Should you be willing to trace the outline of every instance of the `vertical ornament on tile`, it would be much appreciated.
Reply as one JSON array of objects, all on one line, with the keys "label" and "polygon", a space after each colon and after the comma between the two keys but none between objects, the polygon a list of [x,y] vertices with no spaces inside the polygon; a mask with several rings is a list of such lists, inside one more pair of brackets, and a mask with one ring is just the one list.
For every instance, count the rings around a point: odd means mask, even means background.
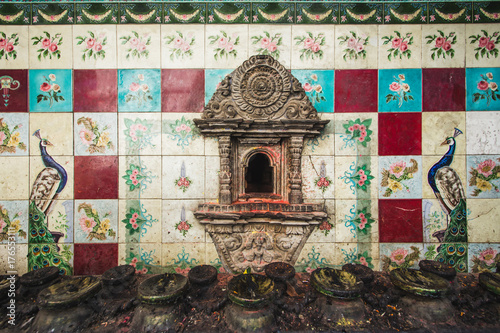
[{"label": "vertical ornament on tile", "polygon": [[163,133],[167,134],[169,138],[177,142],[177,146],[180,146],[183,151],[185,147],[189,145],[191,141],[197,139],[199,136],[199,132],[193,121],[182,116],[181,119],[178,119],[171,123],[165,122],[163,125]]},{"label": "vertical ornament on tile", "polygon": [[180,216],[180,220],[175,226],[175,228],[185,237],[187,233],[192,226],[186,219],[185,207],[183,205],[182,207]]},{"label": "vertical ornament on tile", "polygon": [[307,253],[307,258],[304,258],[297,262],[295,266],[296,267],[298,272],[306,272],[311,273],[316,269],[320,267],[330,266],[331,265],[326,258],[322,257],[323,258],[320,258],[321,254],[318,252],[316,252],[315,246],[312,246],[311,252]]},{"label": "vertical ornament on tile", "polygon": [[192,182],[189,177],[186,176],[186,169],[185,164],[186,163],[182,162],[180,174],[180,177],[176,180],[175,181],[175,185],[181,189],[184,193],[188,189]]},{"label": "vertical ornament on tile", "polygon": [[330,185],[331,184],[331,180],[326,176],[326,165],[325,160],[321,161],[319,177],[315,180],[316,186],[324,193]]},{"label": "vertical ornament on tile", "polygon": [[344,148],[351,147],[356,144],[360,144],[364,147],[366,147],[368,142],[371,141],[371,135],[373,131],[369,129],[373,119],[366,119],[362,121],[359,118],[355,120],[349,120],[348,123],[342,125],[345,129],[345,133],[347,136],[343,138],[344,144],[345,142]]},{"label": "vertical ornament on tile", "polygon": [[4,106],[8,106],[8,104],[10,97],[10,91],[18,89],[20,85],[19,81],[13,79],[12,77],[8,76],[3,76],[1,77],[0,78],[0,82],[2,90],[2,94],[4,105]]}]

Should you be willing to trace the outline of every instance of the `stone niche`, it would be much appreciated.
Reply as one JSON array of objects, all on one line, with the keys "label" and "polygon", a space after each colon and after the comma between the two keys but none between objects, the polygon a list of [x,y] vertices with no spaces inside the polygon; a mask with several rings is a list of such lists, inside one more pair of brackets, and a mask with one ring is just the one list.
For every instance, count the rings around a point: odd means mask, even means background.
[{"label": "stone niche", "polygon": [[232,273],[241,273],[249,267],[254,271],[262,271],[265,265],[279,260],[294,265],[307,239],[315,227],[328,218],[323,205],[303,203],[301,161],[304,139],[317,136],[329,120],[321,120],[298,80],[273,57],[257,55],[252,57],[230,74],[226,76],[204,109],[201,119],[194,120],[202,135],[217,137],[220,157],[219,186],[219,199],[217,203],[206,203],[199,205],[195,215],[206,228],[215,244],[219,256],[226,270]]}]

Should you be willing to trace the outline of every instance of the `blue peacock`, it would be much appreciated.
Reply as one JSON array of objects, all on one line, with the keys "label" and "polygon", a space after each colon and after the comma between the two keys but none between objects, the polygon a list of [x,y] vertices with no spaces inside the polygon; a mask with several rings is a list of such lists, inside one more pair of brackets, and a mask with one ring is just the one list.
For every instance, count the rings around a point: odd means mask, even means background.
[{"label": "blue peacock", "polygon": [[436,260],[452,265],[459,271],[467,271],[467,210],[465,192],[460,178],[454,169],[449,166],[452,164],[456,148],[456,142],[455,137],[464,133],[455,127],[454,135],[448,138],[440,145],[449,145],[448,150],[440,160],[431,167],[428,173],[428,182],[440,204],[442,209],[447,215],[447,229],[438,231],[433,234],[441,243],[437,250]]},{"label": "blue peacock", "polygon": [[30,197],[29,216],[29,231],[28,235],[29,239],[28,266],[29,270],[35,270],[39,268],[50,266],[57,266],[60,270],[60,274],[72,274],[72,267],[59,252],[58,241],[63,234],[59,232],[51,232],[48,228],[48,217],[56,200],[66,185],[67,181],[67,171],[51,157],[47,151],[47,146],[53,146],[47,139],[41,137],[40,130],[36,130],[33,135],[40,140],[39,146],[43,163],[45,167],[38,175],[33,184]]}]

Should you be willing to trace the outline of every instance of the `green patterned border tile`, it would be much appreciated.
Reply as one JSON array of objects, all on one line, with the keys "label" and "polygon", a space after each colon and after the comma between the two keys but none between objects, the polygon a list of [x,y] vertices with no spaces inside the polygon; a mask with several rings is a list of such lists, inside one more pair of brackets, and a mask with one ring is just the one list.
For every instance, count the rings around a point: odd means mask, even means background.
[{"label": "green patterned border tile", "polygon": [[132,23],[133,24],[142,24],[161,23],[162,7],[162,3],[120,3],[120,24]]},{"label": "green patterned border tile", "polygon": [[164,5],[164,23],[206,23],[206,7],[207,7],[206,3],[172,3]]},{"label": "green patterned border tile", "polygon": [[439,3],[429,3],[429,22],[434,24],[439,23],[472,23],[472,3],[447,3],[441,2]]},{"label": "green patterned border tile", "polygon": [[49,4],[33,4],[32,23],[35,24],[74,24],[74,3],[63,3],[59,4],[51,3]]},{"label": "green patterned border tile", "polygon": [[474,3],[473,6],[474,22],[483,23],[495,22],[496,23],[500,22],[500,2],[496,1],[497,2],[492,2]]},{"label": "green patterned border tile", "polygon": [[340,5],[340,24],[381,24],[383,17],[383,3],[367,3],[361,4],[349,3],[345,3]]},{"label": "green patterned border tile", "polygon": [[76,24],[114,24],[118,23],[118,14],[119,8],[118,4],[76,4]]},{"label": "green patterned border tile", "polygon": [[222,24],[233,23],[250,23],[251,7],[251,3],[221,3],[217,4],[209,3],[208,6],[208,23]]},{"label": "green patterned border tile", "polygon": [[27,25],[31,23],[31,8],[29,4],[0,4],[0,24],[23,25]]},{"label": "green patterned border tile", "polygon": [[384,10],[385,14],[384,19],[384,24],[424,24],[428,22],[428,12],[426,3],[404,3],[400,4],[384,4]]},{"label": "green patterned border tile", "polygon": [[296,23],[301,24],[326,24],[339,23],[339,4],[333,3],[297,3],[296,8],[297,17],[296,18]]},{"label": "green patterned border tile", "polygon": [[253,3],[252,8],[253,16],[252,23],[262,24],[263,23],[274,23],[272,24],[281,23],[295,23],[295,5],[292,3]]}]

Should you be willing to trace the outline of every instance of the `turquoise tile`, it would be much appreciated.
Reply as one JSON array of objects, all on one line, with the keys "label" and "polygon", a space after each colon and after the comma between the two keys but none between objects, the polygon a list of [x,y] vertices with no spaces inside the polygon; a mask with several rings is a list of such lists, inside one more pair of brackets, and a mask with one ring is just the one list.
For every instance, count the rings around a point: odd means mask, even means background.
[{"label": "turquoise tile", "polygon": [[132,69],[130,70],[118,70],[118,112],[161,112],[161,69]]},{"label": "turquoise tile", "polygon": [[226,75],[231,73],[234,70],[230,69],[215,69],[213,70],[205,70],[205,106],[209,102],[216,90],[220,82],[224,79]]},{"label": "turquoise tile", "polygon": [[311,102],[318,112],[333,112],[334,100],[334,70],[292,70],[292,75],[299,80],[306,93]]},{"label": "turquoise tile", "polygon": [[498,84],[500,77],[500,68],[466,68],[466,111],[495,111],[500,110],[500,94]]},{"label": "turquoise tile", "polygon": [[378,110],[381,112],[418,112],[422,110],[422,69],[390,69],[388,70],[379,70],[379,93]]},{"label": "turquoise tile", "polygon": [[32,112],[71,112],[73,109],[73,103],[72,70],[66,69],[46,69],[42,70],[29,70],[29,110]]}]

